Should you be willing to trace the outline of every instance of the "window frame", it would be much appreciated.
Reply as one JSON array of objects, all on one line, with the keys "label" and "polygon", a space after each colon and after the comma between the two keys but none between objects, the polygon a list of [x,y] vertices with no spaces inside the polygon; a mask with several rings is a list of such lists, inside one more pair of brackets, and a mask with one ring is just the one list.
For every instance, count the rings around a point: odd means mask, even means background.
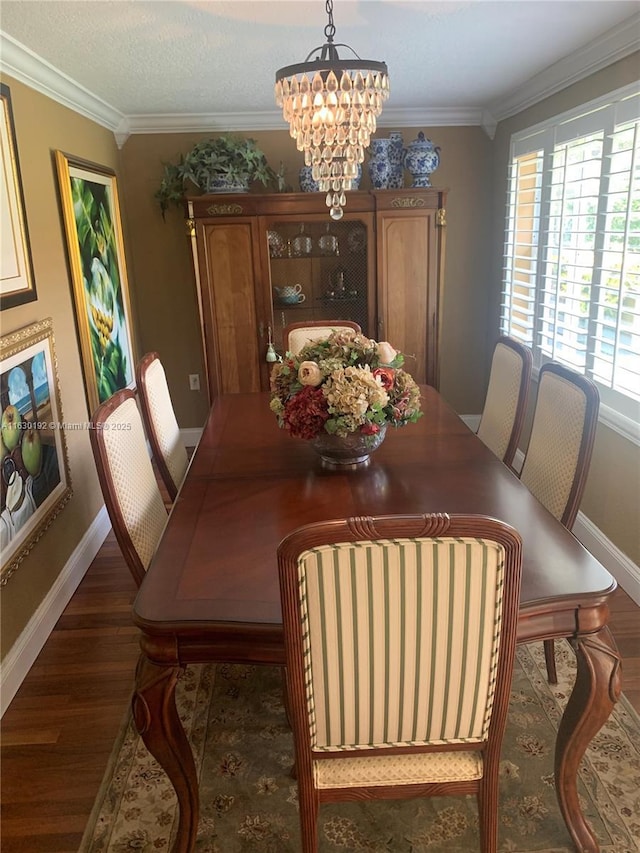
[{"label": "window frame", "polygon": [[[548,262],[545,255],[551,244],[549,226],[554,154],[559,146],[601,131],[604,135],[597,216],[603,215],[603,188],[608,189],[610,155],[614,128],[629,122],[640,120],[640,93],[638,83],[633,83],[599,98],[515,133],[511,137],[508,163],[503,252],[501,305],[499,323],[501,333],[514,336],[531,347],[534,359],[534,377],[536,381],[539,368],[552,358],[544,354],[541,339],[541,319],[547,304],[544,297],[545,267]],[[630,395],[607,386],[591,375],[600,392],[600,421],[640,446],[640,401]],[[523,159],[530,154],[537,183],[532,193],[531,212],[532,226],[529,244],[520,242],[523,203],[518,198],[524,191],[520,183]],[[520,334],[513,329],[514,304],[520,307]],[[583,372],[587,375],[589,360],[593,361],[596,348],[592,346],[587,351],[587,366]],[[590,302],[594,305],[600,284],[596,282],[595,291],[590,292]],[[520,294],[514,297],[514,281],[521,281]],[[519,255],[517,249],[519,245],[532,251]],[[600,274],[599,262],[594,259],[593,270]],[[640,164],[632,162],[631,174],[637,170]],[[562,336],[554,329],[554,340]],[[599,229],[595,231],[596,242],[600,233]],[[525,316],[529,303],[529,316]],[[575,368],[568,360],[566,365]]]}]

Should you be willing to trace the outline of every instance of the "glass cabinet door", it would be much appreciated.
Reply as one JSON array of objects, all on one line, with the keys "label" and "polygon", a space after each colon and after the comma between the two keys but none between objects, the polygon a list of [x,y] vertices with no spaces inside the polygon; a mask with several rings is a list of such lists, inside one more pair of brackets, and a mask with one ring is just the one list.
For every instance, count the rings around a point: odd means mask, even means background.
[{"label": "glass cabinet door", "polygon": [[303,220],[275,217],[267,220],[273,324],[273,342],[277,353],[283,354],[282,331],[291,323],[313,320],[351,320],[357,322],[366,336],[373,336],[373,279],[374,247],[371,239],[372,219],[370,214],[361,214],[338,222],[328,221],[326,216],[307,217]]}]

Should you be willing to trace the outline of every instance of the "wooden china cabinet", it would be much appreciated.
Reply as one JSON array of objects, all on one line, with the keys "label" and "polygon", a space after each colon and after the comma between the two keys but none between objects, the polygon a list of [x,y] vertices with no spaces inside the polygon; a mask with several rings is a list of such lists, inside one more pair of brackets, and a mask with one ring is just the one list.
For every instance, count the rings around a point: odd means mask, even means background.
[{"label": "wooden china cabinet", "polygon": [[187,200],[188,224],[191,233],[210,400],[219,394],[268,390],[271,365],[266,359],[269,342],[282,355],[282,330],[292,322],[316,319],[351,319],[359,323],[367,337],[388,341],[406,354],[405,366],[418,382],[438,386],[438,342],[440,318],[440,297],[443,275],[446,190],[431,188],[349,193],[344,217],[336,223],[330,218],[322,193],[217,195],[196,196]]}]

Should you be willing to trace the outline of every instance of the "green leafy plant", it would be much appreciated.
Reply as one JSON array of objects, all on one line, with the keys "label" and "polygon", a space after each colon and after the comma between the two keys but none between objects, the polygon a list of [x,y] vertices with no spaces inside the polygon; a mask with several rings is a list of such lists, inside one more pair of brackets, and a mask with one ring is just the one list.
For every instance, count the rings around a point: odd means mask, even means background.
[{"label": "green leafy plant", "polygon": [[251,182],[258,181],[265,186],[273,186],[281,191],[284,187],[283,165],[277,173],[269,166],[264,154],[258,147],[254,139],[237,137],[229,134],[204,140],[196,144],[187,154],[180,157],[178,163],[165,163],[163,176],[160,186],[155,195],[163,214],[171,204],[181,205],[189,182],[206,192],[220,187],[221,182],[227,183],[230,192],[247,190]]}]

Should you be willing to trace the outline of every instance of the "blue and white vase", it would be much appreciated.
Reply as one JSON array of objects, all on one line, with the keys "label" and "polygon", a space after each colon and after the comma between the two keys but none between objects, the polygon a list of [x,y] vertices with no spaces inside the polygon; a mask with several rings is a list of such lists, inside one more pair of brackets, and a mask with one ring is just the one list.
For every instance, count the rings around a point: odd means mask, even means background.
[{"label": "blue and white vase", "polygon": [[403,166],[404,157],[406,153],[406,148],[404,147],[403,136],[401,132],[397,131],[392,131],[389,136],[390,143],[388,152],[389,159],[392,165],[397,166]]},{"label": "blue and white vase", "polygon": [[225,193],[229,194],[242,193],[247,193],[249,190],[249,181],[239,184],[235,181],[224,175],[221,175],[209,178],[206,188],[206,193]]},{"label": "blue and white vase", "polygon": [[404,158],[407,150],[404,146],[402,133],[398,131],[390,132],[389,138],[390,142],[388,152],[388,156],[391,166],[391,171],[389,176],[388,185],[388,189],[401,189],[404,185]]},{"label": "blue and white vase", "polygon": [[401,189],[404,185],[404,168],[402,163],[398,164],[392,164],[387,186],[390,189]]},{"label": "blue and white vase", "polygon": [[319,187],[318,183],[313,179],[312,172],[312,167],[304,165],[299,172],[299,184],[301,192],[319,192]]},{"label": "blue and white vase", "polygon": [[389,187],[389,182],[392,170],[392,166],[389,157],[389,150],[391,142],[389,138],[376,139],[371,140],[369,148],[369,156],[368,169],[372,188],[377,189],[385,189]]},{"label": "blue and white vase", "polygon": [[419,132],[418,137],[408,145],[403,164],[413,177],[412,188],[431,187],[430,176],[438,167],[440,160],[439,154],[440,148],[434,145],[431,140],[426,139],[423,132]]}]

